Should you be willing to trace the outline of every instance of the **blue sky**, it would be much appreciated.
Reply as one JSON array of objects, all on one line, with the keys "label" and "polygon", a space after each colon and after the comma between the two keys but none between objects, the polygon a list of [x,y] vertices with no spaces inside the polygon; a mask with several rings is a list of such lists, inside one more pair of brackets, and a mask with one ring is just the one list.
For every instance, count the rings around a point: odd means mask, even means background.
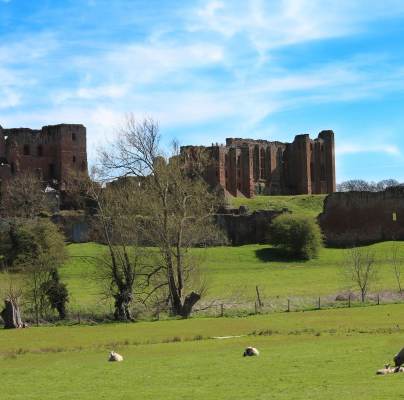
[{"label": "blue sky", "polygon": [[336,134],[337,181],[355,178],[374,180],[394,178],[404,182],[404,0],[212,0],[199,1],[147,0],[114,1],[82,0],[0,0],[0,124],[4,127],[34,127],[57,123],[82,123],[87,126],[90,162],[95,159],[97,146],[113,135],[124,122],[125,114],[131,112],[138,118],[150,116],[159,121],[165,144],[175,137],[183,144],[207,144],[224,141],[226,137],[248,137],[290,142],[297,133],[309,133],[314,137],[323,129],[333,129]]}]

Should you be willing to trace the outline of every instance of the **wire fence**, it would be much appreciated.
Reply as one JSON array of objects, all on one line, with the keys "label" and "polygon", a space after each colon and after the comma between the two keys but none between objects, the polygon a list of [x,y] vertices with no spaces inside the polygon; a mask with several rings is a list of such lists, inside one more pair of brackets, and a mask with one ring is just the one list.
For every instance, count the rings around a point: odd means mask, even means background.
[{"label": "wire fence", "polygon": [[[343,308],[362,307],[404,303],[404,293],[387,291],[368,294],[363,303],[359,294],[350,292],[334,295],[310,296],[266,297],[260,293],[257,285],[255,289],[256,295],[255,299],[217,299],[198,303],[192,313],[192,317],[238,317],[252,315],[276,313],[285,313]],[[64,323],[79,324],[95,324],[114,320],[112,304],[99,305],[95,308],[89,307],[82,307],[77,303],[69,311],[67,321],[59,321],[56,315],[39,320],[40,325]],[[141,307],[137,309],[135,304],[132,309],[134,320],[157,320],[169,318],[170,314],[168,307],[147,308]],[[31,325],[35,325],[34,316],[25,311],[23,312],[24,320]],[[2,321],[0,317],[0,326],[2,326]]]},{"label": "wire fence", "polygon": [[326,309],[342,308],[361,307],[390,304],[404,303],[404,294],[388,292],[367,294],[363,302],[360,296],[354,293],[336,295],[303,297],[296,296],[292,296],[284,298],[273,297],[263,298],[257,294],[257,298],[253,301],[235,301],[217,300],[208,304],[205,303],[194,309],[193,315],[199,315],[219,317],[225,317],[241,315],[248,315],[289,312],[310,311]]}]

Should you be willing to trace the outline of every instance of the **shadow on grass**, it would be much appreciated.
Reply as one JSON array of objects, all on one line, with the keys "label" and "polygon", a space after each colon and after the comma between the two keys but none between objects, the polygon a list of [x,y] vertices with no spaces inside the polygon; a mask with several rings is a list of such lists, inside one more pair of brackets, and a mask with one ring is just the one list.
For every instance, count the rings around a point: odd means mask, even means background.
[{"label": "shadow on grass", "polygon": [[305,261],[293,255],[282,249],[269,247],[267,248],[259,249],[255,250],[255,254],[258,259],[264,262],[269,262],[273,261],[278,262],[297,262],[302,263]]}]

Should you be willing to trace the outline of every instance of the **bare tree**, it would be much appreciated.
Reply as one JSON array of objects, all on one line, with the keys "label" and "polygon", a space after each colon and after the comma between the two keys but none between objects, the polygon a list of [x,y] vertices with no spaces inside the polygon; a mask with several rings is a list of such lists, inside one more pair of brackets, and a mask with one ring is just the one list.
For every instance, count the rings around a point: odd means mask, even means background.
[{"label": "bare tree", "polygon": [[71,168],[66,171],[64,179],[60,186],[61,206],[64,209],[81,210],[91,208],[95,206],[88,196],[88,190],[92,184],[87,170],[78,170]]},{"label": "bare tree", "polygon": [[135,121],[133,117],[129,117],[126,127],[121,131],[118,140],[101,153],[102,170],[107,178],[120,177],[120,182],[125,177],[133,176],[136,183],[133,187],[132,198],[138,197],[136,213],[138,217],[136,227],[140,229],[142,240],[159,248],[159,260],[156,266],[159,270],[160,283],[150,289],[149,296],[165,286],[168,291],[168,301],[172,314],[187,317],[191,314],[193,306],[200,300],[205,288],[200,279],[197,284],[194,279],[198,274],[200,262],[189,250],[194,246],[210,240],[218,233],[213,223],[213,214],[219,204],[218,195],[210,192],[205,182],[199,174],[201,159],[198,155],[188,158],[179,151],[178,145],[174,144],[170,159],[165,158],[159,146],[159,127],[153,120],[147,119],[139,123]]},{"label": "bare tree", "polygon": [[35,175],[28,172],[20,173],[10,181],[4,183],[0,199],[0,215],[4,217],[34,218],[39,212],[49,210],[51,204],[50,203],[49,198],[45,192],[44,187],[40,179]]},{"label": "bare tree", "polygon": [[358,247],[347,250],[345,256],[345,266],[348,277],[353,284],[357,286],[361,294],[361,301],[365,303],[366,296],[370,287],[377,279],[377,273],[375,259],[373,252],[367,249]]},{"label": "bare tree", "polygon": [[395,245],[391,248],[388,258],[393,269],[394,274],[398,287],[400,295],[402,292],[402,274],[404,266],[404,264],[399,252],[399,246]]},{"label": "bare tree", "polygon": [[360,179],[351,179],[353,180],[343,181],[337,185],[337,192],[362,191],[367,191],[374,192],[383,191],[391,187],[399,186],[401,185],[397,180],[393,179],[388,179],[382,180],[378,182],[371,181],[367,181]]},{"label": "bare tree", "polygon": [[89,197],[97,207],[97,215],[99,223],[101,238],[109,250],[105,254],[95,257],[94,261],[99,264],[99,277],[104,284],[104,293],[106,297],[114,299],[114,319],[122,321],[133,321],[131,307],[135,300],[141,301],[146,288],[153,282],[161,267],[146,263],[150,258],[145,249],[139,246],[139,232],[137,220],[138,201],[141,199],[137,196],[132,196],[134,188],[130,179],[116,184],[111,184],[104,188],[92,181],[87,191]]}]

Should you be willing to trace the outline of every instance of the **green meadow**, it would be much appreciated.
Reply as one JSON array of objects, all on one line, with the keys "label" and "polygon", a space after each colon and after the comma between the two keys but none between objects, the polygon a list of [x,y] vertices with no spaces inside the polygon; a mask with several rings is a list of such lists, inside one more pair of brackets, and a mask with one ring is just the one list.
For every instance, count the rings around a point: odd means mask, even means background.
[{"label": "green meadow", "polygon": [[[71,318],[67,325],[34,327],[14,331],[0,330],[0,362],[2,390],[0,399],[13,400],[166,399],[170,400],[193,399],[209,400],[280,399],[377,399],[402,396],[403,373],[376,377],[376,370],[383,367],[404,344],[404,304],[383,304],[375,307],[373,299],[364,307],[338,308],[293,312],[276,312],[240,317],[243,313],[226,312],[224,318],[196,317],[187,320],[171,319],[130,323],[79,324],[74,322],[76,313],[103,315],[112,313],[111,304],[103,299],[103,284],[99,278],[100,260],[106,253],[106,247],[97,243],[68,244],[69,259],[60,270],[62,280],[67,284],[70,295],[69,309]],[[350,289],[350,284],[343,272],[346,249],[323,248],[316,259],[305,261],[289,259],[271,245],[247,245],[236,247],[199,248],[191,250],[202,259],[208,289],[204,302],[216,301],[230,304],[239,302],[253,304],[258,286],[264,303],[292,301],[332,297]],[[314,218],[321,211],[323,196],[291,196],[280,199],[264,197],[251,200],[248,208],[288,209],[297,214],[304,214]],[[385,242],[366,246],[376,256],[378,277],[369,290],[373,293],[397,292],[397,284],[388,258],[394,245],[404,252],[404,242]],[[242,354],[245,347],[251,345],[257,347],[261,353],[259,357],[243,358]],[[113,349],[125,357],[122,363],[107,363],[108,354]],[[0,287],[6,284],[6,279],[0,279]],[[12,277],[18,282],[19,274]]]},{"label": "green meadow", "polygon": [[[301,297],[334,296],[349,289],[350,283],[343,271],[346,250],[342,249],[325,248],[321,250],[318,258],[308,261],[293,260],[287,259],[275,249],[267,245],[248,245],[237,247],[218,247],[193,250],[204,259],[204,272],[208,289],[205,300],[252,302],[257,298],[255,288],[257,284],[264,299],[283,299]],[[88,310],[95,312],[105,309],[106,305],[102,302],[102,283],[97,279],[99,267],[95,259],[85,257],[97,257],[105,253],[105,246],[88,242],[87,244],[74,244],[67,246],[71,257],[61,270],[62,279],[67,283],[71,297],[70,308]],[[397,287],[392,267],[387,260],[393,246],[399,246],[401,252],[404,253],[404,242],[384,242],[368,246],[375,254],[377,260],[378,280],[369,288],[372,293],[391,291],[396,293]]]},{"label": "green meadow", "polygon": [[[204,318],[123,324],[107,324],[95,326],[44,327],[15,331],[0,331],[0,360],[2,391],[1,397],[8,400],[27,399],[49,400],[129,399],[238,399],[377,399],[401,396],[404,375],[376,376],[375,372],[403,346],[404,304],[372,307],[275,314],[242,318]],[[257,347],[261,353],[259,357],[243,358],[241,353],[248,344]],[[107,363],[108,352],[113,349],[124,356],[123,363]],[[240,336],[225,339],[213,337]]]},{"label": "green meadow", "polygon": [[322,212],[324,200],[327,195],[296,195],[294,196],[256,196],[253,198],[234,197],[229,199],[229,205],[236,208],[242,206],[246,206],[250,211],[265,210],[282,211],[283,209],[287,209],[294,214],[305,215],[312,217],[315,217]]}]

